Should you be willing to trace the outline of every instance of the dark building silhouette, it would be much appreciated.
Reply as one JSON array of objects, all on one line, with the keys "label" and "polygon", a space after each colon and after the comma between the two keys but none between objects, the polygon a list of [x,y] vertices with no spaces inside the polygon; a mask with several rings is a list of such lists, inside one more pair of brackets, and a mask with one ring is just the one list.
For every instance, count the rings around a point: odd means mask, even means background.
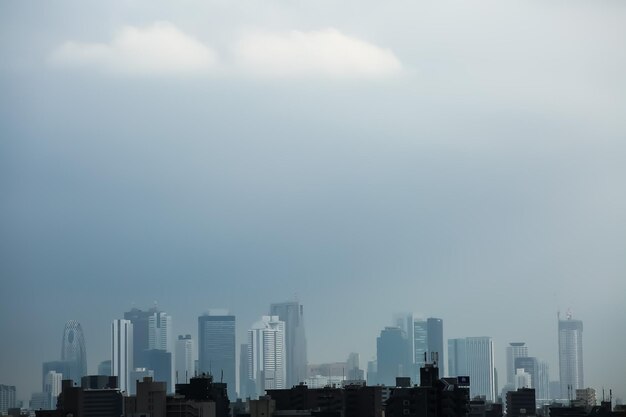
[{"label": "dark building silhouette", "polygon": [[151,377],[146,377],[141,381],[137,381],[136,386],[136,395],[125,398],[125,410],[126,416],[138,416],[143,415],[153,417],[166,417],[167,403],[167,388],[165,382],[154,382]]},{"label": "dark building silhouette", "polygon": [[215,413],[216,417],[228,417],[230,414],[230,400],[229,402],[227,383],[213,382],[213,378],[209,375],[202,375],[192,378],[188,384],[176,384],[176,395],[168,398],[168,417],[187,416],[183,414],[176,413],[176,406],[185,403],[199,403],[210,402],[215,404]]},{"label": "dark building silhouette", "polygon": [[399,376],[409,376],[411,371],[411,362],[409,344],[406,333],[401,329],[397,327],[386,327],[377,339],[377,383],[386,385],[393,386],[395,382],[395,378]]},{"label": "dark building silhouette", "polygon": [[385,417],[467,417],[469,410],[469,387],[463,377],[445,378],[439,378],[439,369],[431,364],[426,364],[420,371],[420,385],[411,387],[397,387],[391,389],[391,393],[385,405]]},{"label": "dark building silhouette", "polygon": [[117,381],[116,377],[99,376],[86,376],[81,379],[81,386],[75,386],[72,380],[63,380],[62,385],[62,391],[58,398],[57,406],[57,410],[43,410],[35,412],[37,417],[66,417],[70,415],[77,417],[116,417],[124,415],[124,400],[122,395],[117,386]]},{"label": "dark building silhouette", "polygon": [[343,388],[329,387],[310,389],[305,384],[300,384],[289,389],[267,390],[268,397],[275,401],[275,410],[283,413],[289,410],[301,413],[309,412],[313,415],[333,415],[347,417],[383,417],[383,393],[384,387],[378,386],[369,386],[356,384],[348,385]]},{"label": "dark building silhouette", "polygon": [[517,417],[532,416],[536,415],[536,405],[535,390],[532,388],[521,388],[515,391],[509,391],[506,395],[506,403],[507,417]]}]

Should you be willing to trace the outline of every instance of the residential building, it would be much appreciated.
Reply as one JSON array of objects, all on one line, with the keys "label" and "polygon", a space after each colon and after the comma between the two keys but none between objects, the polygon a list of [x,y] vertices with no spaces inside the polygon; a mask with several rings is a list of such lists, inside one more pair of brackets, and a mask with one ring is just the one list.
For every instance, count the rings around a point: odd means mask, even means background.
[{"label": "residential building", "polygon": [[268,389],[282,389],[286,388],[285,350],[285,323],[280,320],[278,316],[263,316],[259,321],[254,324],[248,332],[248,378],[255,382],[255,393],[248,392],[248,395],[253,398],[263,396]]}]

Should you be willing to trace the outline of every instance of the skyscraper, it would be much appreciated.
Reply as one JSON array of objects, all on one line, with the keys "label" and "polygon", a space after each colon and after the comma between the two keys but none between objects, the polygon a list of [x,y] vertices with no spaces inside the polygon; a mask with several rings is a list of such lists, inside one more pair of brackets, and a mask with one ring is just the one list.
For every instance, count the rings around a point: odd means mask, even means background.
[{"label": "skyscraper", "polygon": [[65,324],[61,353],[61,360],[69,362],[69,374],[62,376],[67,379],[71,379],[78,384],[83,376],[87,375],[87,366],[85,341],[82,329],[80,323],[74,320],[70,320]]},{"label": "skyscraper", "polygon": [[415,319],[413,322],[413,349],[412,360],[415,366],[414,367],[415,382],[418,382],[420,370],[426,364],[425,358],[428,354],[428,332],[427,321],[422,319]]},{"label": "skyscraper", "polygon": [[472,397],[479,395],[485,396],[488,401],[494,401],[496,397],[494,356],[493,341],[491,337],[470,337],[463,339],[449,339],[448,344],[449,372],[451,376],[462,376],[466,375],[470,377],[470,393]]},{"label": "skyscraper", "polygon": [[530,375],[530,385],[526,386],[526,388],[533,388],[537,389],[538,373],[539,368],[538,361],[535,357],[519,357],[515,359],[515,369],[522,369]]},{"label": "skyscraper", "polygon": [[307,350],[303,311],[303,306],[297,301],[292,302],[274,303],[270,305],[270,316],[278,316],[280,321],[285,322],[285,343],[286,365],[286,388],[296,385],[303,381],[307,376]]},{"label": "skyscraper", "polygon": [[0,384],[0,414],[2,415],[6,414],[9,408],[14,408],[16,404],[16,386],[4,385]]},{"label": "skyscraper", "polygon": [[265,395],[265,390],[272,389],[286,389],[285,323],[279,319],[279,316],[263,316],[260,321],[256,322],[248,332],[248,373],[249,379],[255,382],[255,393],[247,392],[251,397],[255,397]]},{"label": "skyscraper", "polygon": [[559,320],[558,325],[559,368],[561,388],[561,398],[566,398],[573,397],[574,390],[584,388],[583,359],[583,350],[582,339],[583,325],[582,321],[572,319],[571,313],[568,313],[565,320]]},{"label": "skyscraper", "polygon": [[439,368],[439,375],[444,375],[444,366],[445,362],[444,351],[443,326],[443,319],[431,317],[427,319],[427,331],[428,349],[429,361],[432,355],[435,359]]},{"label": "skyscraper", "polygon": [[179,335],[176,342],[175,355],[175,370],[176,376],[175,383],[188,383],[190,379],[194,376],[193,343],[191,335]]},{"label": "skyscraper", "polygon": [[528,348],[524,342],[510,342],[506,349],[507,380],[507,384],[514,386],[515,384],[515,376],[516,372],[515,363],[515,359],[521,357],[528,357]]},{"label": "skyscraper", "polygon": [[387,327],[381,331],[380,335],[377,339],[377,375],[378,383],[390,386],[395,386],[395,377],[410,376],[412,366],[408,348],[409,342],[405,332],[401,329],[397,327]]},{"label": "skyscraper", "polygon": [[172,318],[164,312],[158,312],[154,311],[148,318],[148,349],[154,350],[155,349],[172,352]]},{"label": "skyscraper", "polygon": [[130,320],[121,319],[117,319],[112,322],[111,331],[111,370],[112,376],[117,376],[120,390],[128,392],[130,383],[130,373],[133,369],[133,325]]},{"label": "skyscraper", "polygon": [[62,383],[62,374],[58,373],[54,371],[49,371],[45,378],[44,385],[44,391],[43,391],[46,395],[46,409],[51,410],[56,408],[58,395],[61,393]]},{"label": "skyscraper", "polygon": [[204,373],[211,374],[216,382],[225,382],[227,386],[229,398],[236,398],[236,355],[235,332],[235,315],[230,315],[225,311],[213,311],[198,318],[198,342],[199,372]]}]

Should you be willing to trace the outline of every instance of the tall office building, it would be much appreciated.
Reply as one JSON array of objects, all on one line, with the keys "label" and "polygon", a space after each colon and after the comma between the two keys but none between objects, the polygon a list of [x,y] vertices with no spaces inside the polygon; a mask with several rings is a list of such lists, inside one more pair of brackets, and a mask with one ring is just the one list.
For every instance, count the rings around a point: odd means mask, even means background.
[{"label": "tall office building", "polygon": [[71,379],[78,384],[83,376],[87,375],[87,366],[85,341],[82,329],[80,323],[74,320],[70,320],[65,324],[61,353],[61,360],[69,363],[69,374],[63,377],[67,379]]},{"label": "tall office building", "polygon": [[179,335],[176,342],[175,355],[175,383],[189,383],[189,381],[194,375],[193,345],[193,341],[190,335]]},{"label": "tall office building", "polygon": [[510,342],[506,349],[507,380],[507,384],[513,386],[515,381],[515,376],[516,372],[515,363],[516,358],[528,356],[528,348],[524,342]]},{"label": "tall office building", "polygon": [[385,327],[377,339],[377,377],[378,383],[390,386],[395,386],[396,377],[410,376],[412,365],[408,347],[409,342],[405,332],[401,329],[397,327]]},{"label": "tall office building", "polygon": [[172,352],[172,317],[164,312],[153,312],[148,318],[148,349],[151,350],[157,349]]},{"label": "tall office building", "polygon": [[213,311],[198,318],[198,351],[199,362],[198,367],[199,372],[204,373],[211,374],[216,382],[225,382],[227,386],[229,398],[236,398],[236,355],[235,332],[235,315],[230,315],[225,311]]},{"label": "tall office building", "polygon": [[239,364],[239,387],[238,398],[246,399],[250,396],[248,391],[254,391],[254,389],[249,389],[250,385],[249,373],[248,352],[248,343],[240,345]]},{"label": "tall office building", "polygon": [[54,371],[49,371],[45,378],[44,385],[44,392],[46,396],[46,409],[51,410],[56,409],[58,395],[61,393],[62,385],[62,374],[58,373]]},{"label": "tall office building", "polygon": [[472,397],[480,395],[485,396],[487,401],[494,401],[496,397],[494,356],[493,341],[491,337],[470,337],[462,339],[450,339],[448,342],[448,356],[449,372],[450,376],[470,376],[470,394]]},{"label": "tall office building", "polygon": [[420,369],[425,366],[426,358],[428,355],[428,332],[427,321],[422,319],[415,319],[413,323],[413,349],[412,360],[414,364],[414,377],[416,384],[418,381]]},{"label": "tall office building", "polygon": [[542,400],[546,401],[551,399],[550,394],[549,366],[547,362],[543,361],[539,361],[538,366],[537,380],[535,384],[536,395],[538,400]]},{"label": "tall office building", "polygon": [[285,323],[279,319],[279,316],[263,316],[260,321],[256,322],[248,332],[248,376],[255,384],[255,393],[248,392],[248,396],[255,397],[265,395],[265,391],[269,389],[286,389]]},{"label": "tall office building", "polygon": [[573,397],[574,390],[584,388],[583,361],[583,350],[582,339],[583,325],[582,321],[572,319],[571,313],[568,313],[565,320],[559,320],[558,325],[559,368],[561,388],[561,398],[568,398]]},{"label": "tall office building", "polygon": [[292,302],[274,303],[270,305],[270,316],[278,316],[280,321],[285,322],[285,343],[286,365],[286,388],[296,385],[303,381],[307,376],[307,350],[303,311],[303,306],[297,301]]},{"label": "tall office building", "polygon": [[129,392],[130,378],[130,374],[133,369],[133,325],[130,320],[121,319],[117,319],[112,322],[111,331],[111,375],[118,377],[118,384],[121,391]]},{"label": "tall office building", "polygon": [[444,375],[444,366],[445,362],[444,351],[443,326],[443,319],[431,317],[427,319],[427,328],[428,352],[429,362],[433,356],[439,369],[439,375]]},{"label": "tall office building", "polygon": [[16,386],[4,385],[0,384],[0,415],[5,415],[9,408],[15,408],[16,402]]}]

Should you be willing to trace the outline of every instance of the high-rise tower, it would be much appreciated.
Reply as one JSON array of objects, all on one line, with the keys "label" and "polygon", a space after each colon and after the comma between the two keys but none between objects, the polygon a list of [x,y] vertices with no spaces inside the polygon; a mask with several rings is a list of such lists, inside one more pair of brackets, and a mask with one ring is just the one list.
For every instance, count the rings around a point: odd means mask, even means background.
[{"label": "high-rise tower", "polygon": [[176,342],[175,355],[175,372],[176,374],[175,383],[189,383],[189,380],[194,376],[193,343],[191,335],[179,335]]},{"label": "high-rise tower", "polygon": [[408,348],[409,342],[406,333],[401,329],[397,327],[387,327],[381,331],[380,335],[377,339],[377,375],[378,383],[390,386],[395,386],[396,377],[410,376],[412,366]]},{"label": "high-rise tower", "polygon": [[510,342],[506,349],[507,380],[507,384],[514,386],[515,384],[515,373],[516,375],[515,361],[517,358],[524,357],[528,357],[528,348],[524,342]]},{"label": "high-rise tower", "polygon": [[584,388],[583,361],[583,350],[582,339],[583,325],[582,321],[572,319],[571,313],[568,313],[565,320],[559,320],[558,325],[559,366],[560,381],[561,387],[561,398],[574,398],[575,390]]},{"label": "high-rise tower", "polygon": [[70,320],[65,324],[62,346],[61,357],[62,361],[67,361],[69,366],[69,375],[63,375],[63,378],[68,379],[72,379],[75,383],[79,384],[83,376],[87,375],[87,366],[85,341],[82,329],[80,323],[74,320]]},{"label": "high-rise tower", "polygon": [[451,376],[470,376],[470,393],[472,397],[479,395],[485,396],[488,401],[494,401],[496,397],[494,354],[493,341],[491,337],[470,337],[462,339],[449,339],[448,344],[449,372]]},{"label": "high-rise tower", "polygon": [[248,395],[253,397],[265,395],[265,390],[272,389],[284,389],[286,380],[285,323],[280,320],[278,316],[263,316],[260,321],[256,322],[248,332],[248,342],[247,346],[248,352],[248,373],[249,379],[255,382],[255,393],[248,392]]},{"label": "high-rise tower", "polygon": [[118,377],[118,385],[121,391],[129,392],[130,384],[130,374],[133,370],[133,325],[130,320],[121,319],[117,319],[112,322],[111,329],[111,374]]},{"label": "high-rise tower", "polygon": [[289,388],[302,382],[307,376],[307,351],[303,312],[303,306],[297,301],[292,302],[274,303],[270,305],[270,316],[278,316],[279,320],[285,323],[286,378],[286,383],[285,388]]},{"label": "high-rise tower", "polygon": [[235,315],[230,315],[225,311],[213,311],[198,318],[198,356],[199,360],[198,371],[204,373],[211,374],[216,382],[226,382],[228,393],[229,398],[236,398],[236,355],[235,332]]}]

